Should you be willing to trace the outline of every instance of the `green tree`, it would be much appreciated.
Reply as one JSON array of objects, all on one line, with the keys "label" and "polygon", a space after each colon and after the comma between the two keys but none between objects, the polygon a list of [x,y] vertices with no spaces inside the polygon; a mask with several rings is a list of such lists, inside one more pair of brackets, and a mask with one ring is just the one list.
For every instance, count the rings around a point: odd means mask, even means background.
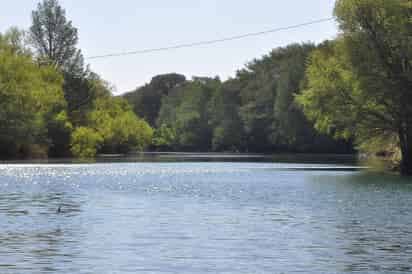
[{"label": "green tree", "polygon": [[275,88],[276,75],[273,70],[273,63],[270,57],[264,56],[263,58],[257,59],[250,63],[243,69],[238,72],[236,78],[240,83],[240,102],[239,113],[243,126],[246,142],[246,151],[265,152],[272,150],[270,139],[271,129],[271,125],[273,122],[273,108],[276,91]]},{"label": "green tree", "polygon": [[23,156],[27,156],[31,154],[31,150],[36,146],[36,150],[38,154],[47,155],[48,147],[53,144],[49,137],[48,128],[53,121],[60,126],[69,126],[65,118],[65,103],[62,90],[63,78],[52,66],[45,66],[39,67],[34,61],[29,52],[19,46],[16,42],[18,37],[14,31],[13,35],[0,36],[0,146],[1,154],[8,157]]},{"label": "green tree", "polygon": [[310,66],[308,70],[308,90],[297,99],[303,106],[307,115],[316,122],[316,127],[325,132],[331,132],[337,136],[347,138],[353,135],[360,145],[370,142],[374,142],[377,138],[393,140],[394,135],[398,140],[402,155],[401,171],[405,174],[412,174],[412,122],[410,118],[412,114],[412,96],[410,92],[412,88],[412,6],[410,0],[339,0],[336,4],[335,12],[342,31],[341,37],[334,43],[326,46],[311,57]]},{"label": "green tree", "polygon": [[71,140],[71,148],[72,154],[80,158],[91,158],[95,157],[103,142],[103,139],[101,135],[93,129],[84,127],[79,127],[73,132]]},{"label": "green tree", "polygon": [[32,42],[37,51],[39,58],[44,61],[49,62],[66,71],[72,71],[74,64],[78,64],[82,62],[80,59],[82,59],[80,50],[76,48],[78,41],[78,32],[76,28],[72,26],[72,21],[67,21],[65,11],[59,4],[57,0],[43,0],[32,13],[32,26],[30,27],[30,31]]},{"label": "green tree", "polygon": [[152,143],[153,133],[153,129],[143,120],[137,117],[132,110],[130,105],[122,98],[105,97],[97,99],[94,104],[94,108],[88,114],[88,125],[96,131],[103,139],[101,151],[107,153],[125,153],[134,150],[142,150]]},{"label": "green tree", "polygon": [[62,71],[64,75],[64,92],[67,103],[70,117],[73,111],[77,111],[85,105],[90,105],[95,98],[93,93],[90,89],[90,79],[96,76],[85,67],[84,60],[81,50],[77,48],[78,40],[78,31],[66,17],[66,13],[57,0],[43,0],[32,13],[32,25],[30,28],[30,36],[32,44],[36,50],[36,54],[40,64],[51,64]]},{"label": "green tree", "polygon": [[161,106],[162,99],[170,93],[174,89],[179,86],[183,84],[186,80],[185,76],[179,74],[173,73],[168,74],[160,75],[153,77],[150,83],[144,86],[124,95],[125,99],[127,99],[132,106],[136,114],[141,117],[145,120],[152,126],[156,126],[156,121],[158,117]]},{"label": "green tree", "polygon": [[153,144],[156,148],[160,150],[169,149],[174,149],[175,146],[177,141],[177,136],[175,131],[171,128],[164,124],[162,124],[155,132],[153,139]]},{"label": "green tree", "polygon": [[244,136],[242,120],[239,114],[240,95],[239,92],[239,81],[232,79],[222,84],[219,88],[216,89],[209,103],[209,112],[210,114],[209,123],[213,129],[212,148],[215,151],[242,151],[244,147]]},{"label": "green tree", "polygon": [[195,78],[191,81],[188,81],[184,84],[173,90],[168,96],[163,99],[161,108],[157,122],[158,125],[164,125],[176,132],[178,149],[187,150],[207,151],[211,149],[212,129],[210,123],[210,115],[208,105],[210,99],[215,91],[221,84],[219,79],[205,78]]}]

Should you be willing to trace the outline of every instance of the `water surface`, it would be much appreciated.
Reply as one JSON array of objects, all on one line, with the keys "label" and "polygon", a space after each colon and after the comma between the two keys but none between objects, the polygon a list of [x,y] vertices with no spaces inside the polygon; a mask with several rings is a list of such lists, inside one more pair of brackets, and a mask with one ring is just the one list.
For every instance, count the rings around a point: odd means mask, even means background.
[{"label": "water surface", "polygon": [[205,161],[186,155],[183,161],[178,156],[172,161],[126,162],[83,164],[44,163],[40,164],[0,164],[0,273],[405,273],[410,273],[412,269],[412,182],[409,178],[368,172],[347,161],[343,164],[318,161],[258,160],[258,156],[237,161],[230,157],[213,157],[219,162]]}]

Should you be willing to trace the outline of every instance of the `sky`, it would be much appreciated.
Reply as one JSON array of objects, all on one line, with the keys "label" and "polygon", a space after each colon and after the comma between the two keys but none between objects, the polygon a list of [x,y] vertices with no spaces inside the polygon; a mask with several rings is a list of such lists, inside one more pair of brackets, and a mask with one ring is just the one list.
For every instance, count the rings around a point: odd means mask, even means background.
[{"label": "sky", "polygon": [[[171,46],[178,44],[217,39],[224,37],[294,25],[314,20],[331,17],[335,0],[258,0],[250,1],[228,0],[176,0],[172,1],[162,0],[119,0],[115,1],[99,0],[59,0],[60,4],[65,8],[68,19],[78,28],[80,41],[79,45],[85,57],[108,54],[119,52]],[[218,76],[223,80],[232,76],[247,63],[268,53],[274,48],[296,42],[318,42],[336,37],[337,31],[336,22],[330,21],[311,26],[218,44],[146,54],[91,60],[86,60],[93,70],[115,87],[116,94],[130,91],[150,81],[153,76],[165,73],[176,72],[189,76]],[[3,3],[0,12],[0,32],[5,32],[11,25],[24,29],[29,28],[31,21],[31,12],[40,0],[14,0]]]}]

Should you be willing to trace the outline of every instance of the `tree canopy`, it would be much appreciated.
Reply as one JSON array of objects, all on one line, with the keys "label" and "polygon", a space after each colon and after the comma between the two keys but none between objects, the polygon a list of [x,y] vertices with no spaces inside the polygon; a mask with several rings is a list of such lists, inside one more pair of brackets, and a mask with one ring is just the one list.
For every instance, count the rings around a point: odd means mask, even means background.
[{"label": "tree canopy", "polygon": [[37,51],[38,57],[44,62],[50,62],[66,71],[72,70],[72,66],[77,64],[82,57],[80,50],[76,48],[78,41],[78,32],[76,28],[72,26],[72,22],[67,20],[65,11],[59,4],[57,0],[43,0],[32,13],[32,25],[30,28],[30,35],[33,45]]},{"label": "tree canopy", "polygon": [[18,155],[36,154],[35,150],[41,154],[47,154],[47,149],[43,149],[51,144],[48,138],[47,129],[50,124],[54,123],[63,127],[70,126],[66,118],[65,107],[65,103],[61,86],[63,81],[61,75],[50,66],[44,66],[39,68],[30,55],[16,43],[19,34],[14,31],[5,35],[0,35],[0,147],[0,152],[3,157],[7,157]]},{"label": "tree canopy", "polygon": [[[270,54],[251,62],[238,72],[236,77],[223,82],[218,78],[194,77],[190,80],[186,80],[183,76],[176,74],[161,75],[153,78],[151,83],[124,96],[133,106],[134,111],[141,117],[150,117],[151,125],[157,128],[155,135],[154,149],[163,149],[201,151],[228,151],[273,153],[274,152],[325,152],[348,153],[353,152],[350,141],[338,141],[315,130],[312,123],[305,116],[294,99],[296,94],[299,94],[306,81],[305,71],[307,59],[316,46],[312,44],[294,44],[287,47],[274,49]],[[173,79],[169,85],[159,83],[168,83],[168,79]]]},{"label": "tree canopy", "polygon": [[341,29],[341,35],[337,40],[326,44],[312,54],[307,72],[308,82],[308,89],[298,99],[308,117],[315,121],[316,127],[321,131],[331,133],[338,137],[350,138],[352,135],[360,146],[366,146],[377,141],[389,143],[396,142],[400,148],[402,155],[402,173],[412,173],[412,112],[412,39],[412,6],[409,0],[337,0],[335,9],[335,13]]}]

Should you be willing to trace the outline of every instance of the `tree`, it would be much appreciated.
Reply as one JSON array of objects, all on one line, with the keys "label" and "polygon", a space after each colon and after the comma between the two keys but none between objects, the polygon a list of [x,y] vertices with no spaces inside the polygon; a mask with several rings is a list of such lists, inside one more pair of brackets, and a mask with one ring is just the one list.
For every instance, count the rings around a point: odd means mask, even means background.
[{"label": "tree", "polygon": [[210,114],[209,123],[213,129],[212,146],[212,150],[217,151],[242,151],[244,147],[244,134],[243,125],[239,113],[240,96],[239,81],[231,79],[224,83],[218,88],[215,91],[209,103],[209,112]]},{"label": "tree", "polygon": [[168,95],[172,90],[186,82],[185,76],[179,74],[173,73],[168,74],[160,75],[154,77],[149,84],[135,90],[135,91],[125,94],[124,96],[129,102],[133,107],[134,110],[137,115],[147,121],[151,126],[155,126],[160,111],[162,98]]},{"label": "tree", "polygon": [[65,11],[59,4],[57,0],[43,0],[43,2],[39,3],[37,8],[38,9],[32,12],[32,25],[30,29],[31,38],[39,56],[44,61],[49,62],[66,71],[72,71],[72,67],[74,63],[78,63],[81,58],[81,53],[76,47],[78,40],[77,28],[73,27],[71,21],[67,21]]},{"label": "tree", "polygon": [[412,46],[412,3],[408,0],[338,0],[336,4],[335,11],[342,33],[340,38],[332,44],[326,44],[323,48],[312,55],[308,71],[308,90],[298,100],[304,108],[307,115],[316,122],[316,127],[325,132],[332,132],[335,136],[347,138],[354,136],[359,145],[376,141],[377,138],[391,140],[395,136],[398,140],[402,154],[401,171],[405,174],[412,174]]},{"label": "tree", "polygon": [[[169,149],[215,151],[236,151],[263,152],[267,153],[284,151],[293,152],[320,152],[353,153],[351,142],[335,140],[331,137],[317,132],[313,127],[313,123],[306,118],[301,109],[294,99],[296,94],[300,94],[306,83],[305,70],[308,57],[317,46],[309,44],[295,44],[275,49],[271,53],[253,61],[237,73],[236,77],[222,83],[219,79],[196,77],[189,81],[177,74],[169,74],[157,76],[148,84],[134,92],[125,95],[126,99],[133,104],[135,113],[149,120],[153,126],[158,127],[155,136],[155,149],[165,148]],[[166,139],[173,139],[170,143]],[[174,144],[167,147],[167,143]]]},{"label": "tree", "polygon": [[71,148],[72,154],[80,158],[91,158],[95,157],[103,142],[103,139],[101,135],[93,129],[84,127],[79,127],[73,132],[71,140]]},{"label": "tree", "polygon": [[35,146],[36,153],[42,156],[47,155],[48,147],[53,145],[53,140],[49,139],[50,135],[48,129],[53,122],[58,126],[63,127],[68,126],[65,116],[65,103],[62,90],[63,79],[60,73],[50,66],[43,66],[39,68],[30,54],[16,42],[20,39],[14,30],[12,35],[0,36],[0,148],[3,156],[13,157],[30,155]]},{"label": "tree", "polygon": [[161,150],[168,149],[172,149],[175,147],[177,139],[176,132],[171,128],[164,124],[162,124],[155,132],[153,139],[153,144],[156,148]]},{"label": "tree", "polygon": [[93,108],[88,114],[88,125],[102,137],[101,152],[110,153],[126,153],[132,150],[142,150],[152,143],[153,130],[146,122],[135,115],[127,101],[122,98],[114,98],[109,96],[104,98],[100,98],[95,101]]},{"label": "tree", "polygon": [[188,81],[184,84],[176,88],[166,97],[162,101],[162,106],[159,113],[157,124],[166,126],[176,132],[177,146],[179,149],[188,150],[207,151],[211,149],[212,129],[210,123],[210,115],[208,105],[210,99],[215,91],[221,84],[219,79],[205,78],[195,78],[191,81]]},{"label": "tree", "polygon": [[78,31],[72,24],[72,22],[67,20],[65,11],[59,4],[57,0],[45,0],[38,4],[37,10],[32,12],[32,25],[30,28],[30,37],[40,64],[50,64],[61,70],[64,75],[64,90],[65,98],[68,104],[69,114],[92,102],[95,99],[89,87],[89,79],[94,77],[92,72],[85,68],[83,55],[80,50],[76,47],[78,43]]}]

